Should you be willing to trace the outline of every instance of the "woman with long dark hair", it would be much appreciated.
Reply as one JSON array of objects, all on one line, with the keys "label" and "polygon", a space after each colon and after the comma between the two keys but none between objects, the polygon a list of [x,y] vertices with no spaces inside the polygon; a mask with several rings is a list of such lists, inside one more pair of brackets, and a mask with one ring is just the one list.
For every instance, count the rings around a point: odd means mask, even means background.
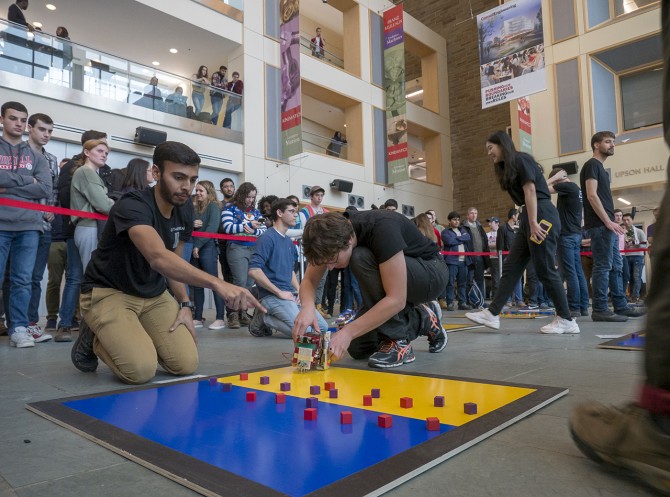
[{"label": "woman with long dark hair", "polygon": [[551,196],[541,168],[530,154],[517,152],[509,135],[500,130],[488,137],[486,144],[488,155],[492,160],[496,177],[502,189],[508,192],[515,204],[522,206],[518,232],[508,255],[504,262],[501,280],[489,308],[478,312],[466,313],[466,317],[472,321],[496,329],[500,327],[499,315],[506,301],[529,262],[533,263],[538,277],[545,287],[556,307],[557,317],[549,324],[542,327],[540,331],[547,334],[576,334],[580,332],[578,325],[571,317],[563,284],[555,264],[560,224],[558,212],[551,200]]},{"label": "woman with long dark hair", "polygon": [[205,89],[209,83],[208,67],[202,64],[198,69],[197,73],[193,75],[195,80],[192,84],[192,99],[194,108],[195,118],[199,115],[204,105],[205,95]]},{"label": "woman with long dark hair", "polygon": [[[214,186],[211,181],[203,180],[198,183],[195,189],[194,215],[194,230],[199,232],[218,233],[221,212],[218,203]],[[191,261],[193,266],[206,272],[213,276],[218,277],[218,247],[216,242],[213,238],[194,237]],[[192,292],[195,309],[193,317],[195,328],[203,327],[204,288],[192,287]],[[209,326],[209,330],[218,330],[225,327],[224,317],[225,309],[225,304],[222,298],[214,291],[214,297],[216,312],[216,320]]]},{"label": "woman with long dark hair", "polygon": [[126,168],[124,180],[122,184],[121,192],[126,193],[134,191],[143,190],[152,182],[154,181],[153,177],[152,166],[148,161],[138,158],[134,158],[129,161]]},{"label": "woman with long dark hair", "polygon": [[[266,224],[259,221],[261,214],[259,210],[255,208],[257,191],[256,187],[251,182],[245,182],[240,185],[222,214],[222,223],[225,234],[241,236],[259,236],[266,231]],[[227,244],[227,257],[231,270],[234,284],[248,289],[252,287],[254,282],[248,275],[249,263],[254,250],[255,240],[246,241],[230,240]],[[229,312],[227,327],[235,329],[240,327],[249,325],[250,320],[245,310],[240,312]]]}]

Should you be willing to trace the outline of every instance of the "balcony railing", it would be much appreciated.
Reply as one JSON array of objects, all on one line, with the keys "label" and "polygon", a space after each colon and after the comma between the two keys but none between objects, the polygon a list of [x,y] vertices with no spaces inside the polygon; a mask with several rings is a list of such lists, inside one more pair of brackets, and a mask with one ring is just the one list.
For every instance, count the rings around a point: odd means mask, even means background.
[{"label": "balcony railing", "polygon": [[345,139],[339,140],[313,133],[303,130],[302,133],[303,144],[305,151],[311,151],[332,156],[347,160],[347,143]]},{"label": "balcony railing", "polygon": [[238,131],[242,131],[243,111],[241,95],[193,81],[188,78],[157,70],[101,51],[41,32],[29,32],[21,26],[0,19],[0,70],[109,99],[143,107],[166,113],[211,123],[216,114],[216,124]]},{"label": "balcony railing", "polygon": [[319,52],[316,50],[316,46],[312,44],[310,39],[303,36],[301,36],[301,53],[308,54],[325,61],[340,68],[344,68],[344,61],[340,58],[333,54],[327,50],[323,49]]}]

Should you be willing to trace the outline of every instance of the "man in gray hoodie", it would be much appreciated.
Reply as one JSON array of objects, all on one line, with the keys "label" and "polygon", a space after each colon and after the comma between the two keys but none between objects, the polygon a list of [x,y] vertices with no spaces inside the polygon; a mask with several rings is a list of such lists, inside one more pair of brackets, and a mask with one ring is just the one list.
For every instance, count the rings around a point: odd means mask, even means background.
[{"label": "man in gray hoodie", "polygon": [[[10,338],[10,345],[19,348],[34,347],[34,339],[28,332],[27,327],[29,323],[27,312],[31,294],[31,283],[40,234],[43,229],[42,212],[0,205],[0,281],[3,280],[8,258],[11,254],[9,270],[10,274],[9,313],[11,321],[8,327]],[[25,106],[18,102],[5,102],[0,109],[0,122],[3,126],[3,133],[0,139],[0,198],[9,200],[35,202],[50,198],[52,191],[52,181],[48,163],[42,154],[38,154],[22,139],[28,119],[28,112]]]}]

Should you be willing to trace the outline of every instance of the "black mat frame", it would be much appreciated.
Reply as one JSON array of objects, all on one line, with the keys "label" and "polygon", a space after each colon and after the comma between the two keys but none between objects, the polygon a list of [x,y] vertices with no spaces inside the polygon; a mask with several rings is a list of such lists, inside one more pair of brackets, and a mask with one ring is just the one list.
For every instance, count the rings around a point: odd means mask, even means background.
[{"label": "black mat frame", "polygon": [[[286,497],[286,494],[219,468],[129,432],[65,406],[64,402],[80,400],[207,380],[205,376],[181,381],[167,382],[98,393],[31,403],[26,405],[27,409],[174,481],[206,496]],[[533,413],[568,393],[568,388],[540,386],[413,372],[383,371],[387,373],[535,389],[535,391],[498,409],[383,461],[306,495],[305,497],[356,497],[380,495],[422,473]],[[211,376],[215,378],[232,376],[244,372],[254,372],[287,367],[283,364]],[[369,369],[348,366],[345,369]]]}]

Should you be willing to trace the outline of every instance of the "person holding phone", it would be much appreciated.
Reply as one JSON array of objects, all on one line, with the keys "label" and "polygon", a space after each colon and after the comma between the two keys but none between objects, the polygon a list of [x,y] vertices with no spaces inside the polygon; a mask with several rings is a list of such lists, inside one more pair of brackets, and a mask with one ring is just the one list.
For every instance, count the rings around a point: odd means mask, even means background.
[{"label": "person holding phone", "polygon": [[519,228],[509,254],[505,260],[500,284],[488,309],[477,312],[466,313],[466,317],[472,321],[494,329],[500,329],[499,314],[527,265],[532,261],[539,279],[543,283],[556,307],[557,316],[551,323],[542,327],[540,331],[546,334],[580,334],[578,324],[572,319],[561,277],[555,265],[560,223],[558,211],[551,201],[551,195],[541,168],[531,155],[517,151],[509,135],[502,131],[497,131],[487,138],[486,146],[488,155],[493,161],[495,174],[502,189],[508,192],[515,204],[522,206]]}]

